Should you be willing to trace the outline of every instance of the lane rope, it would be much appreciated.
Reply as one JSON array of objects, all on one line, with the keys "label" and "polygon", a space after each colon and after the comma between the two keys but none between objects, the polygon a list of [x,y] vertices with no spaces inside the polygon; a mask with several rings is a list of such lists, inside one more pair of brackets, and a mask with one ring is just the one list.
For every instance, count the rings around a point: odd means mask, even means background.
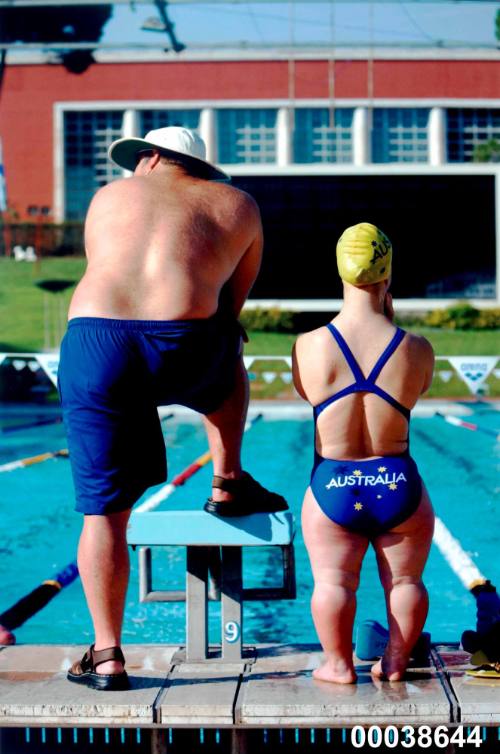
[{"label": "lane rope", "polygon": [[26,467],[47,461],[47,460],[62,457],[69,457],[68,449],[62,449],[57,451],[44,453],[10,462],[0,465],[0,473],[13,471],[13,470]]},{"label": "lane rope", "polygon": [[437,411],[434,415],[443,419],[448,423],[454,426],[470,430],[471,431],[478,431],[493,437],[498,441],[500,441],[500,432],[497,430],[482,426],[475,423],[469,422],[454,416],[449,416]]},{"label": "lane rope", "polygon": [[0,614],[0,635],[3,629],[9,633],[14,629],[20,626],[29,618],[40,610],[57,594],[65,587],[72,583],[79,575],[76,562],[72,562],[61,571],[51,578],[44,581],[38,586],[19,600],[7,610]]},{"label": "lane rope", "polygon": [[485,582],[486,579],[469,556],[462,547],[458,539],[454,537],[440,518],[436,516],[435,521],[435,528],[433,538],[434,542],[454,573],[465,587],[469,591],[479,584]]}]

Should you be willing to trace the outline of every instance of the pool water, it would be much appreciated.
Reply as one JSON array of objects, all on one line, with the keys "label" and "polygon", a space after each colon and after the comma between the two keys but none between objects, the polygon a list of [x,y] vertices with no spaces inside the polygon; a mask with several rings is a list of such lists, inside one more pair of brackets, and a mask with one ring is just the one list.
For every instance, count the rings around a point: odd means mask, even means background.
[{"label": "pool water", "polygon": [[[480,570],[489,579],[500,588],[498,492],[500,446],[493,436],[452,426],[438,416],[412,419],[411,434],[412,453],[430,492],[436,512]],[[0,614],[45,579],[49,579],[75,558],[82,517],[73,511],[73,492],[69,460],[61,458],[0,474]],[[308,607],[313,583],[300,529],[300,509],[312,462],[312,420],[269,417],[265,416],[254,424],[244,437],[243,466],[265,485],[285,495],[296,518],[297,532],[296,542],[297,600],[245,603],[245,642],[281,641],[298,642],[317,641]],[[433,544],[424,578],[430,595],[430,610],[426,628],[436,641],[458,641],[463,630],[475,626],[475,601]],[[15,632],[19,643],[85,643],[93,637],[79,578]],[[137,553],[131,553],[132,573],[125,614],[124,642],[184,642],[184,603],[142,604],[138,602],[138,576]],[[66,447],[64,427],[60,423],[0,433],[0,465],[6,462]],[[206,440],[200,421],[175,416],[163,423],[171,479],[206,450]],[[373,554],[370,550],[363,565],[356,622],[371,618],[386,624],[384,603]],[[154,588],[182,588],[185,564],[184,548],[167,548],[154,551]],[[247,548],[244,553],[245,587],[274,582],[279,555],[270,548]],[[200,509],[210,490],[211,465],[206,466],[158,508]],[[467,420],[492,429],[499,429],[500,414],[493,404],[480,403],[473,406]],[[0,413],[0,427],[7,428],[36,419],[36,408]],[[218,642],[219,604],[210,604],[210,640]]]}]

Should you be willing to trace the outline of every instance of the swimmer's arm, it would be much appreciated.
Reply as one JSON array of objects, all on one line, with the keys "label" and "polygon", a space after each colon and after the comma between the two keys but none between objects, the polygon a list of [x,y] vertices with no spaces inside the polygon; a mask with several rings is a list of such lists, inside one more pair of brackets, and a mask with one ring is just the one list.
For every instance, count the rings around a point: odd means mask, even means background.
[{"label": "swimmer's arm", "polygon": [[226,286],[230,293],[231,303],[235,316],[238,317],[253,285],[256,279],[261,265],[263,248],[263,232],[259,214],[255,218],[256,222],[255,235],[252,241],[241,258]]},{"label": "swimmer's arm", "polygon": [[298,393],[304,400],[308,400],[303,386],[300,372],[299,359],[297,351],[300,350],[300,337],[299,337],[293,347],[292,352],[292,370],[293,382],[294,386]]},{"label": "swimmer's arm", "polygon": [[425,366],[425,370],[424,383],[421,392],[421,394],[425,393],[430,388],[433,378],[435,358],[432,346],[428,340],[420,336],[422,355],[422,360]]}]

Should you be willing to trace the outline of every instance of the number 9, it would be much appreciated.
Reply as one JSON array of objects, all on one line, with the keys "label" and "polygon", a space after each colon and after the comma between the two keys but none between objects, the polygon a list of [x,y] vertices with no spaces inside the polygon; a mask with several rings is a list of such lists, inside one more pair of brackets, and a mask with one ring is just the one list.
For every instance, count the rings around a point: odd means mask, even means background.
[{"label": "number 9", "polygon": [[238,623],[234,621],[228,621],[225,625],[225,640],[230,643],[234,643],[239,639],[240,635],[240,627]]}]

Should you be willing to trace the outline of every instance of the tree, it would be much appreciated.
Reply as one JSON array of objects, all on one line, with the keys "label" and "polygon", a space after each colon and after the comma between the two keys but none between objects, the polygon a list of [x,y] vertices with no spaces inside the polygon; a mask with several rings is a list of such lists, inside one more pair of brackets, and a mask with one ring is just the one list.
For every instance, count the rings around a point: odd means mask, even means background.
[{"label": "tree", "polygon": [[473,162],[490,163],[496,163],[500,162],[500,142],[496,139],[492,138],[487,141],[479,144],[474,148],[473,157]]}]

